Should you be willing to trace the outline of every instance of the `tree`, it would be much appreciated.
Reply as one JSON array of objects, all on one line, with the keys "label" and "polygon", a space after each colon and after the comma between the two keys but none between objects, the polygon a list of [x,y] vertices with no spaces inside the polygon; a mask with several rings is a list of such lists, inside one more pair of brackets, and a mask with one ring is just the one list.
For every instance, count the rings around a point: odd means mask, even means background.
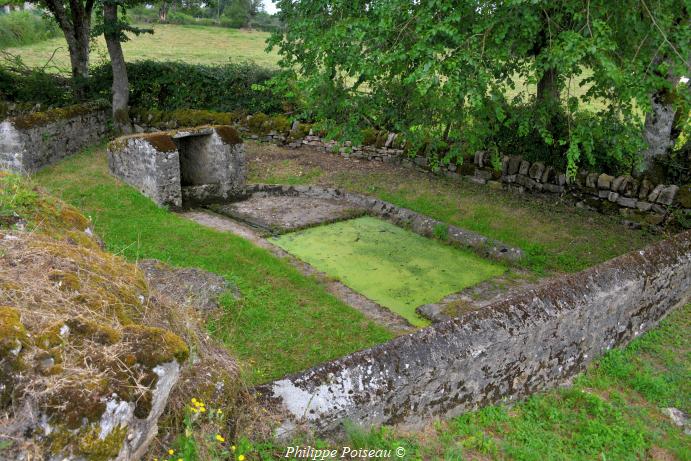
[{"label": "tree", "polygon": [[47,8],[54,17],[65,37],[68,47],[70,57],[71,69],[75,94],[79,99],[83,99],[86,93],[85,89],[89,74],[89,51],[92,15],[96,0],[40,0],[38,4]]},{"label": "tree", "polygon": [[103,33],[106,43],[111,63],[113,77],[112,88],[112,110],[114,131],[119,135],[132,133],[133,129],[129,114],[129,83],[124,55],[121,43],[128,40],[126,32],[130,32],[138,35],[142,33],[153,33],[152,29],[142,29],[132,26],[125,20],[121,18],[118,12],[119,7],[124,8],[126,3],[122,0],[102,0],[102,17],[101,22],[95,30],[97,34]]},{"label": "tree", "polygon": [[[321,119],[326,125],[350,134],[364,126],[404,132],[408,141],[447,162],[483,147],[501,153],[520,153],[563,165],[572,177],[580,166],[599,165],[613,169],[638,167],[637,153],[643,149],[643,124],[639,109],[650,110],[650,94],[670,84],[655,69],[654,57],[661,52],[670,57],[662,66],[673,69],[676,76],[689,72],[689,21],[674,21],[678,16],[689,18],[683,0],[656,0],[653,14],[644,0],[607,1],[491,0],[431,1],[395,0],[279,0],[278,5],[285,29],[274,33],[269,45],[278,48],[287,83],[304,99],[305,116]],[[687,96],[680,96],[674,105],[681,108]]]}]

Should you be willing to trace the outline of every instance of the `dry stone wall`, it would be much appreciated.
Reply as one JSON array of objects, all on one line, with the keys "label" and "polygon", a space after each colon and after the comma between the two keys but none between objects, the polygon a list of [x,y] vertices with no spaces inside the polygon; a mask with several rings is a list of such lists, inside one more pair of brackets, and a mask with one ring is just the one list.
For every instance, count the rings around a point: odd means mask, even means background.
[{"label": "dry stone wall", "polygon": [[395,133],[390,133],[380,146],[354,146],[349,141],[341,145],[332,140],[327,140],[311,132],[302,139],[293,139],[274,131],[261,136],[247,132],[251,138],[285,145],[290,148],[308,146],[330,152],[337,152],[344,157],[394,163],[430,171],[454,179],[464,176],[475,183],[524,192],[534,192],[565,195],[573,198],[577,206],[604,212],[619,212],[630,226],[638,227],[642,224],[662,225],[673,210],[679,210],[682,215],[691,220],[691,185],[675,185],[655,184],[647,179],[637,179],[629,175],[615,177],[607,174],[581,170],[574,179],[570,179],[563,173],[541,162],[531,162],[519,156],[502,156],[499,160],[501,169],[494,169],[489,152],[480,151],[475,154],[472,163],[441,165],[432,166],[425,156],[410,157],[404,153]]},{"label": "dry stone wall", "polygon": [[415,427],[431,417],[451,417],[484,405],[518,398],[559,384],[580,371],[594,359],[611,348],[623,345],[652,327],[678,304],[688,302],[691,292],[691,230],[672,238],[622,256],[576,274],[560,277],[491,305],[379,345],[283,378],[255,389],[267,405],[283,416],[278,435],[288,437],[297,429],[310,429],[320,434],[338,433],[345,421],[356,421],[363,425],[398,424]]},{"label": "dry stone wall", "polygon": [[107,135],[109,118],[107,110],[102,107],[91,105],[85,105],[52,110],[44,112],[9,118],[0,123],[0,170],[18,173],[32,173],[103,139]]}]

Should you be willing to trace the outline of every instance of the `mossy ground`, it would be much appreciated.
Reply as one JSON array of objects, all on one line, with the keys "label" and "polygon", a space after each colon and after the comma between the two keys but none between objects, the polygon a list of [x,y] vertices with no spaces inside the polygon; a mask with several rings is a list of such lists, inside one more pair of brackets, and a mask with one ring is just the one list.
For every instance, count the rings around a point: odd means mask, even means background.
[{"label": "mossy ground", "polygon": [[415,313],[415,308],[421,305],[439,301],[445,296],[503,273],[505,269],[473,254],[418,235],[389,223],[373,217],[362,217],[279,236],[271,240],[287,251],[378,303],[401,315],[414,325],[423,326],[430,323]]}]

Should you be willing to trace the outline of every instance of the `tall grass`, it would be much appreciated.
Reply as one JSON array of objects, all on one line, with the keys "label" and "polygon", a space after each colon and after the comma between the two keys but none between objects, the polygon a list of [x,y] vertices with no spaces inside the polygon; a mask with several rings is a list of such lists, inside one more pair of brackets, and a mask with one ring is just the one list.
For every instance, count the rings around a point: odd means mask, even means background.
[{"label": "tall grass", "polygon": [[0,49],[4,48],[32,44],[62,35],[57,23],[53,19],[31,11],[15,11],[7,14],[0,14]]}]

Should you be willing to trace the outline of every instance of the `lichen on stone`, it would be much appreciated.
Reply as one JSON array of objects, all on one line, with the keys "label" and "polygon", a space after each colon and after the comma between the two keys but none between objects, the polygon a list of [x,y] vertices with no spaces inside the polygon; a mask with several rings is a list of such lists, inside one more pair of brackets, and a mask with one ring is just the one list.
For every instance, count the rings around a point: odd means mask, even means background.
[{"label": "lichen on stone", "polygon": [[112,431],[103,439],[98,428],[107,403],[114,396],[134,409],[134,417],[145,418],[152,409],[153,393],[159,378],[155,368],[171,361],[185,362],[189,353],[186,342],[167,328],[172,307],[161,301],[152,302],[143,272],[122,258],[103,251],[88,229],[89,220],[75,210],[56,199],[46,196],[26,179],[3,175],[0,182],[10,185],[0,193],[0,205],[4,211],[26,223],[41,222],[27,230],[10,224],[4,225],[0,238],[0,288],[7,306],[0,307],[0,405],[10,421],[23,415],[12,412],[29,404],[36,416],[31,431],[0,435],[21,438],[29,437],[51,458],[62,459],[66,457],[93,460],[113,459],[119,453],[127,432],[126,426]]},{"label": "lichen on stone", "polygon": [[149,368],[152,368],[159,364],[176,360],[181,363],[188,358],[189,350],[184,341],[176,335],[169,331],[159,328],[140,325],[129,325],[124,328],[124,340],[130,344],[135,352],[136,362],[144,365]]}]

